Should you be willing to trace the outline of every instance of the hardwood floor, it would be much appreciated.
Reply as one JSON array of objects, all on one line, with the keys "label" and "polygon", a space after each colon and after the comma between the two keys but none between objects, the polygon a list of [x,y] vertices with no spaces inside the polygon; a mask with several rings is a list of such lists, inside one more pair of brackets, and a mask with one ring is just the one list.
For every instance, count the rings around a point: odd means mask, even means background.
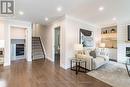
[{"label": "hardwood floor", "polygon": [[[21,61],[13,62],[12,61],[12,65],[9,67],[4,67],[4,68],[0,66],[0,87],[111,87],[111,86],[96,79],[87,75],[84,73],[80,73],[77,75],[75,75],[75,72],[70,70],[65,70],[57,66],[51,62],[47,60],[44,62],[41,60],[34,61],[31,63],[27,63],[26,61],[22,60]],[[4,86],[5,85],[7,86]]]}]

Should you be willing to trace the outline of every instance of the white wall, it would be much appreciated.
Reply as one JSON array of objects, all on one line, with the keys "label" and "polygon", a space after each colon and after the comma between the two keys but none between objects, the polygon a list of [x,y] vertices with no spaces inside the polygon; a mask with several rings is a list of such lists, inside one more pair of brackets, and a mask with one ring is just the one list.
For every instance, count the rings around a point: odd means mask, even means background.
[{"label": "white wall", "polygon": [[61,34],[60,40],[61,48],[60,50],[61,54],[60,59],[61,57],[60,62],[60,66],[64,68],[65,69],[69,68],[70,66],[70,59],[73,58],[74,54],[74,44],[79,43],[79,32],[80,28],[93,31],[94,33],[94,39],[95,43],[94,47],[96,47],[96,41],[99,41],[100,39],[99,37],[99,39],[95,37],[98,37],[98,34],[100,37],[100,33],[99,35],[97,28],[88,23],[77,19],[69,16],[66,16],[62,18],[61,19],[56,21],[57,22],[54,22],[46,27],[46,29],[44,29],[45,35],[45,46],[47,54],[48,59],[52,60],[53,62],[54,60],[54,30],[55,28],[60,26],[61,27],[61,31],[60,34],[61,32],[60,36]]},{"label": "white wall", "polygon": [[0,21],[0,48],[4,48],[4,22],[2,21]]},{"label": "white wall", "polygon": [[45,46],[47,57],[49,60],[54,61],[54,46],[55,48],[54,43],[54,30],[55,28],[60,26],[60,36],[61,34],[60,39],[60,66],[64,68],[65,64],[65,58],[64,60],[65,56],[64,58],[65,54],[65,21],[64,17],[62,18],[61,18],[58,20],[52,23],[45,27],[47,28],[43,30],[45,30],[44,35],[45,35],[44,39],[45,43]]},{"label": "white wall", "polygon": [[25,39],[26,37],[26,29],[24,28],[15,27],[11,27],[11,32],[10,30],[11,34],[10,32],[11,36],[11,39]]},{"label": "white wall", "polygon": [[118,47],[117,52],[117,58],[118,62],[124,63],[124,61],[125,63],[127,58],[126,55],[126,47],[130,47],[130,43],[128,42],[127,41],[127,35],[128,35],[127,31],[127,27],[130,23],[130,21],[126,22],[118,23],[117,26],[117,49]]},{"label": "white wall", "polygon": [[32,35],[34,37],[42,37],[43,35],[43,31],[44,33],[45,26],[44,26],[40,24],[33,24],[33,28]]},{"label": "white wall", "polygon": [[98,29],[97,31],[98,28],[86,22],[69,16],[66,16],[66,26],[65,33],[66,31],[65,36],[65,52],[66,52],[65,56],[65,60],[66,64],[65,67],[66,69],[70,67],[70,58],[71,60],[74,56],[74,44],[80,43],[79,42],[79,37],[80,39],[79,32],[80,34],[80,29],[84,29],[88,30],[93,31],[94,35],[94,47],[92,48],[95,48],[98,40],[100,40],[95,37],[99,37],[97,36],[101,34],[98,34]]},{"label": "white wall", "polygon": [[4,25],[3,21],[0,21],[0,40],[4,40]]}]

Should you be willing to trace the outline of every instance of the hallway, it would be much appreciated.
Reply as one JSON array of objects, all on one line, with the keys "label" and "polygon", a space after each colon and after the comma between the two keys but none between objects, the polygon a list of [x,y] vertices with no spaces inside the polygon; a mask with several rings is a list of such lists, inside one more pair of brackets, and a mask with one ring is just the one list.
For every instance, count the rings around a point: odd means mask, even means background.
[{"label": "hallway", "polygon": [[[19,60],[21,61],[12,62],[12,65],[9,67],[4,67],[6,68],[0,67],[0,87],[112,87],[98,80],[83,73],[80,73],[76,76],[74,71],[69,70],[65,70],[56,66],[51,62],[47,60],[45,62],[42,60],[38,60],[28,63],[24,60]],[[8,86],[3,86],[6,85]]]}]

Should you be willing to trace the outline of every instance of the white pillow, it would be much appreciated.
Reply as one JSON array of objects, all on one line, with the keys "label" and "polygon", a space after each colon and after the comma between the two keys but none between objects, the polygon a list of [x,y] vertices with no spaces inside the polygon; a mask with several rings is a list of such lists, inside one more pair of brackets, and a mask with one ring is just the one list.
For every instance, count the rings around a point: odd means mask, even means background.
[{"label": "white pillow", "polygon": [[85,50],[85,55],[87,56],[91,56],[88,54],[92,51],[88,50]]}]

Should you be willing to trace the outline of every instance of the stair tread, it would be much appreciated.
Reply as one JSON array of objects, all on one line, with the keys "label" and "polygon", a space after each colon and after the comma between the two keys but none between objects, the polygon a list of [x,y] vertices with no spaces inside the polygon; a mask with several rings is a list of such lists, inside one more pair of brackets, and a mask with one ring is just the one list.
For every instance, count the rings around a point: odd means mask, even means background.
[{"label": "stair tread", "polygon": [[44,58],[44,55],[40,56],[42,55],[39,56],[38,54],[37,56],[33,56],[33,58]]},{"label": "stair tread", "polygon": [[32,52],[37,52],[42,51],[42,49],[32,49]]},{"label": "stair tread", "polygon": [[39,46],[37,45],[42,46],[39,44],[31,44],[34,46]]},{"label": "stair tread", "polygon": [[32,52],[32,55],[43,54],[43,52]]},{"label": "stair tread", "polygon": [[41,47],[41,45],[32,45],[35,47]]},{"label": "stair tread", "polygon": [[45,56],[41,43],[41,41],[40,37],[32,37],[32,57],[35,59],[44,58]]}]

